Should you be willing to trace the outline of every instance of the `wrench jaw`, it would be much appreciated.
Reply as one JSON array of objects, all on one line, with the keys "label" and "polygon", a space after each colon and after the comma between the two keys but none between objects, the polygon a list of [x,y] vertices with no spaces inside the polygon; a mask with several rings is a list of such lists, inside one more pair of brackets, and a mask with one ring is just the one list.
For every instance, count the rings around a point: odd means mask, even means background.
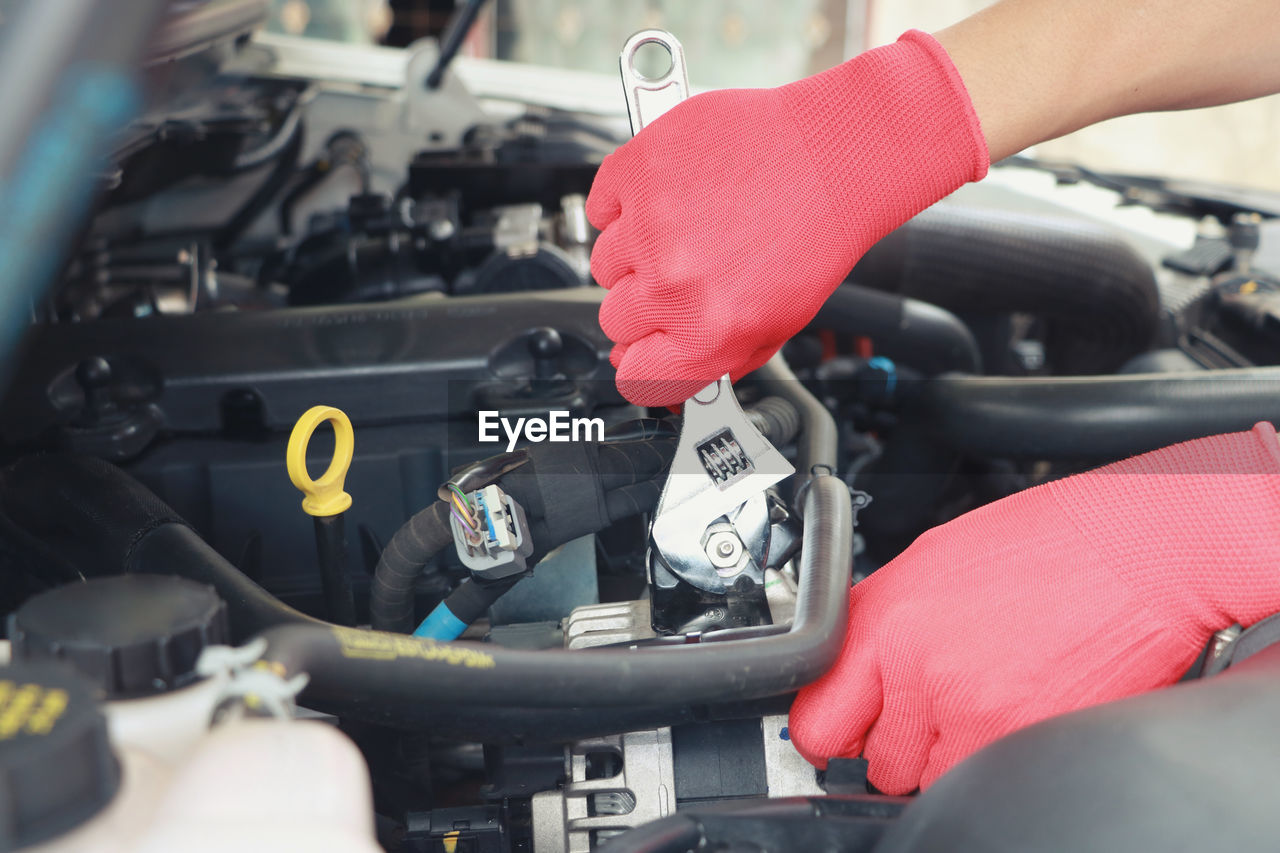
[{"label": "wrench jaw", "polygon": [[696,536],[692,528],[680,551],[658,551],[651,540],[649,554],[652,626],[658,634],[698,634],[723,628],[756,626],[770,622],[764,590],[764,571],[769,559],[771,536],[769,498],[761,492],[729,514],[716,519]]},{"label": "wrench jaw", "polygon": [[688,536],[680,537],[675,548],[659,549],[651,539],[650,557],[655,559],[673,576],[707,592],[723,594],[743,576],[757,583],[763,583],[763,573],[768,557],[770,534],[769,513],[765,494],[761,492],[728,514],[712,520],[710,524],[688,530]]},{"label": "wrench jaw", "polygon": [[[714,628],[759,624],[762,613],[764,570],[768,562],[771,529],[768,490],[795,471],[793,467],[748,420],[736,401],[728,375],[704,388],[685,403],[683,424],[669,475],[650,532],[649,571],[653,596],[653,627],[661,633],[686,632],[691,622]],[[711,612],[719,612],[722,618],[709,618]]]}]

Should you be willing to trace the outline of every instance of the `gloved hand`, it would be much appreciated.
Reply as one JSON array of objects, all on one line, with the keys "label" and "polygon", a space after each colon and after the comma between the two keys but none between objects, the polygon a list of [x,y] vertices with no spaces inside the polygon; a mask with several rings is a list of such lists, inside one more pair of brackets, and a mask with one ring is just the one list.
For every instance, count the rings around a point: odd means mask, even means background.
[{"label": "gloved hand", "polygon": [[617,344],[612,354],[620,391],[638,405],[667,405],[680,402],[726,372],[737,378],[761,365],[810,320],[860,256],[883,235],[967,181],[981,179],[989,165],[987,147],[967,92],[948,56],[932,37],[912,30],[894,44],[870,51],[821,74],[775,89],[718,91],[699,95],[674,107],[604,160],[587,201],[587,217],[601,231],[592,255],[592,274],[609,292],[601,308],[601,326]]},{"label": "gloved hand", "polygon": [[959,760],[991,741],[1043,718],[1173,683],[1191,665],[1213,632],[1237,622],[1245,626],[1280,610],[1280,448],[1273,426],[1263,423],[1248,432],[1198,439],[1035,488],[983,507],[923,535],[899,557],[853,588],[851,618],[841,656],[833,671],[801,692],[791,711],[790,733],[801,754],[822,768],[830,757],[867,757],[871,783],[884,792],[898,794],[926,786]]}]

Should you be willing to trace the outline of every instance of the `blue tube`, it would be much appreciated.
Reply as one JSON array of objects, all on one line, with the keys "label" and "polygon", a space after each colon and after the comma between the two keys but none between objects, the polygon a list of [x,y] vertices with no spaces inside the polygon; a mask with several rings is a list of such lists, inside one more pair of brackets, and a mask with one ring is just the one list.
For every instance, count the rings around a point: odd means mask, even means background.
[{"label": "blue tube", "polygon": [[423,638],[447,641],[453,640],[460,636],[468,625],[456,617],[442,601],[433,610],[414,631],[412,635]]},{"label": "blue tube", "polygon": [[890,359],[883,356],[876,356],[867,361],[867,365],[886,374],[885,385],[885,392],[886,396],[892,396],[896,387],[897,381],[896,364]]},{"label": "blue tube", "polygon": [[141,96],[127,71],[98,63],[80,62],[68,66],[49,106],[29,135],[8,174],[0,175],[0,283],[0,364],[5,363],[28,326],[47,284],[57,275],[68,243],[93,195],[93,179],[109,137],[137,112]]}]

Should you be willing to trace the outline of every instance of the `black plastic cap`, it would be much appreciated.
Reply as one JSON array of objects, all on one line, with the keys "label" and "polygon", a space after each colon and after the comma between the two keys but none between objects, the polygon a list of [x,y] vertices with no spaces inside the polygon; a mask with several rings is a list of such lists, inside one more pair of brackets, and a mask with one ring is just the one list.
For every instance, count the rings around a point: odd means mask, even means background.
[{"label": "black plastic cap", "polygon": [[157,575],[125,575],[64,586],[33,597],[9,617],[8,632],[15,660],[34,661],[55,659],[67,661],[96,685],[107,698],[127,698],[156,694],[197,681],[195,662],[205,647],[230,641],[225,605],[212,588],[183,578]]},{"label": "black plastic cap", "polygon": [[111,801],[120,786],[120,769],[110,747],[105,719],[96,706],[88,683],[65,665],[45,663],[0,666],[0,853],[11,851],[55,837],[89,820]]}]

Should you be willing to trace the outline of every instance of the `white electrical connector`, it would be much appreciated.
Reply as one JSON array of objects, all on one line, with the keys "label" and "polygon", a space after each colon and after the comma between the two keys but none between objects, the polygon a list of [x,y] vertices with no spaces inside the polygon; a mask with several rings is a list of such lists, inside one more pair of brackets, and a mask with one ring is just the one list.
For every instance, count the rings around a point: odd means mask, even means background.
[{"label": "white electrical connector", "polygon": [[466,495],[472,514],[479,530],[469,528],[455,512],[451,514],[450,525],[459,559],[472,573],[486,579],[497,579],[524,572],[527,558],[534,548],[528,536],[528,524],[523,508],[498,486],[490,485]]}]

